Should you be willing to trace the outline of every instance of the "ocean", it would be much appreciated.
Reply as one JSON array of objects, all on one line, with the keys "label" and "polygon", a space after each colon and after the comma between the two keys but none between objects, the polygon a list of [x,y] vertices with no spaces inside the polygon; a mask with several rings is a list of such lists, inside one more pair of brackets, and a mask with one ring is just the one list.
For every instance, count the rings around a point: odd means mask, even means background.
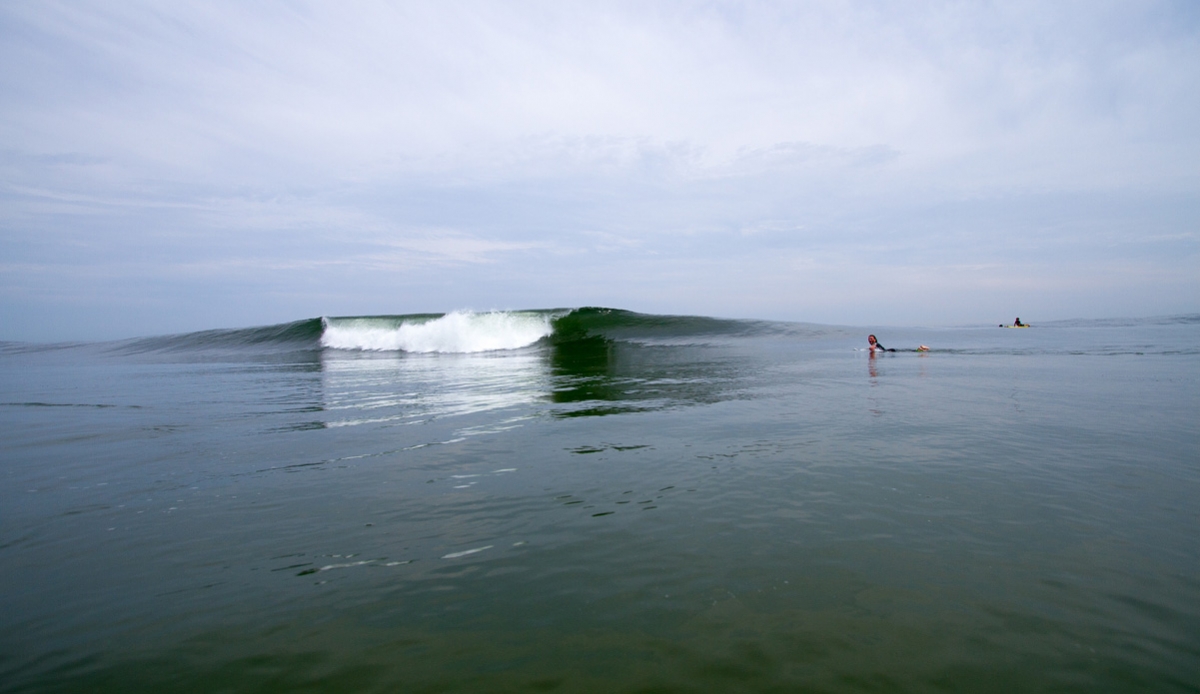
[{"label": "ocean", "polygon": [[[853,327],[640,314],[613,309],[579,309],[310,319],[282,325],[90,344],[0,343],[0,692],[1200,692],[1200,316],[1036,324],[1027,329]],[[899,352],[866,352],[868,332]]]}]

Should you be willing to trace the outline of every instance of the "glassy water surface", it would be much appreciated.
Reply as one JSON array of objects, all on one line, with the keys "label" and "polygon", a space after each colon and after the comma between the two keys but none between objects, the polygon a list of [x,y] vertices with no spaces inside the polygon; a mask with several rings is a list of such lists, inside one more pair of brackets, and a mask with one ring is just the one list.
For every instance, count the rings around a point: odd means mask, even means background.
[{"label": "glassy water surface", "polygon": [[[449,326],[436,316],[340,319],[100,345],[6,345],[0,352],[0,424],[4,441],[0,517],[0,691],[1132,691],[1195,691],[1200,677],[1200,427],[1199,319],[1059,323],[1019,331],[991,328],[874,330],[890,348],[930,344],[933,352],[866,353],[865,329],[678,318],[587,310],[527,313]],[[527,345],[473,352],[517,334]],[[403,351],[401,338],[445,351]]]}]

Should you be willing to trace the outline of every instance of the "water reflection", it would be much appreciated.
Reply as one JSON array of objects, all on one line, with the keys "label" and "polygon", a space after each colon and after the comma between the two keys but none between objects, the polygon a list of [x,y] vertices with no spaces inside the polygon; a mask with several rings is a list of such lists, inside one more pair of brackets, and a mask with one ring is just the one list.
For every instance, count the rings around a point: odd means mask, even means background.
[{"label": "water reflection", "polygon": [[637,379],[624,378],[616,372],[618,344],[597,336],[553,346],[548,350],[548,360],[554,379],[550,399],[553,403],[576,406],[556,409],[555,415],[560,417],[605,415],[638,410],[638,406],[609,404],[634,399],[630,396],[637,392],[632,386]]},{"label": "water reflection", "polygon": [[527,406],[543,400],[550,387],[548,371],[543,357],[535,351],[459,354],[364,353],[329,350],[322,357],[322,374],[325,408],[330,415],[326,424],[331,427],[371,424],[377,425],[422,423],[439,418],[460,416]]},{"label": "water reflection", "polygon": [[594,416],[715,402],[731,397],[738,384],[745,362],[727,349],[698,345],[649,345],[590,338],[552,346],[548,351],[554,387],[550,395],[551,402],[567,406],[556,409],[554,415],[561,417]]},{"label": "water reflection", "polygon": [[327,350],[321,356],[323,403],[327,428],[361,425],[389,426],[421,423],[443,418],[503,411],[507,417],[546,414],[556,417],[597,416],[719,401],[728,397],[738,377],[738,360],[716,348],[700,346],[651,346],[591,338],[526,349],[468,354],[415,354],[399,352],[374,353]]}]

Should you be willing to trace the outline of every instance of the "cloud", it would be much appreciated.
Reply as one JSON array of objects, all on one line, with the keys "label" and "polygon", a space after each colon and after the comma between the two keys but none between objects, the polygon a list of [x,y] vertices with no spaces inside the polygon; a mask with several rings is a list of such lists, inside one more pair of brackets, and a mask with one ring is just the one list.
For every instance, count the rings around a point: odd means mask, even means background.
[{"label": "cloud", "polygon": [[[32,270],[95,293],[114,275],[172,290],[155,268],[185,268],[262,287],[263,314],[310,310],[270,299],[322,284],[395,289],[415,302],[438,296],[543,305],[635,299],[662,310],[803,318],[813,306],[787,311],[788,273],[753,272],[795,258],[824,283],[805,290],[811,295],[835,295],[884,275],[904,289],[938,273],[966,287],[972,275],[957,269],[1030,260],[1072,268],[1081,288],[1130,257],[1168,274],[1197,254],[1200,131],[1200,12],[1189,3],[704,3],[464,2],[451,4],[283,2],[247,4],[50,2],[0,7],[0,244],[12,288]],[[726,286],[712,277],[737,277],[757,289],[721,297],[677,287]],[[855,292],[856,302],[838,301],[845,322],[872,303]],[[1171,289],[1195,301],[1200,277]],[[578,260],[568,271],[542,265],[567,256]],[[606,287],[604,280],[639,290],[631,295]],[[352,289],[329,293],[352,304]],[[945,319],[970,312],[962,301]]]},{"label": "cloud", "polygon": [[746,5],[734,13],[667,3],[633,5],[462,3],[450,8],[364,3],[351,13],[336,5],[178,3],[168,13],[154,4],[83,4],[18,6],[8,21],[30,28],[7,49],[6,90],[26,95],[5,116],[24,125],[34,147],[95,151],[194,177],[241,162],[252,175],[272,166],[274,176],[375,175],[390,169],[434,170],[449,157],[454,170],[497,164],[512,167],[511,149],[531,144],[547,158],[574,160],[583,168],[636,150],[682,143],[701,161],[725,162],[741,151],[767,151],[794,143],[819,148],[905,152],[913,162],[951,158],[984,149],[1053,145],[1176,119],[1177,108],[1153,111],[1155,103],[1180,99],[1196,76],[1194,35],[1167,31],[1119,4],[1081,12],[1079,5],[920,5],[898,10],[871,3],[796,8],[768,3]]}]

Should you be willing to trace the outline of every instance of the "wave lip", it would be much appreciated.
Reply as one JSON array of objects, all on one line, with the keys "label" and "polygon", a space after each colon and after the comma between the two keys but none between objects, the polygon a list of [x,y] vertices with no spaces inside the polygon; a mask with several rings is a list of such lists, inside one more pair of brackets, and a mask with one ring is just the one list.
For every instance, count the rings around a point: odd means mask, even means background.
[{"label": "wave lip", "polygon": [[419,353],[471,353],[517,349],[529,346],[553,333],[552,314],[537,312],[488,312],[454,311],[441,316],[342,318],[325,318],[321,346],[332,349],[370,351],[399,351]]}]

